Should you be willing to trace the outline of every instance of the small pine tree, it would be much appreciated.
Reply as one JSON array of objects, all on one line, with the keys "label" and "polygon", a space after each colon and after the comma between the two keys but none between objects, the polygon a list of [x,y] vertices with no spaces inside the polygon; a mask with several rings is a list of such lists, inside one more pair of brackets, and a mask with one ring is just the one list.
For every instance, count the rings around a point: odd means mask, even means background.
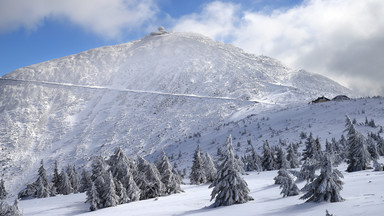
[{"label": "small pine tree", "polygon": [[37,188],[36,193],[36,197],[38,198],[42,198],[49,197],[50,195],[51,189],[51,185],[47,178],[46,169],[45,171],[43,159],[42,161],[41,159],[41,165],[38,171],[38,178],[36,182]]},{"label": "small pine tree", "polygon": [[248,144],[250,145],[250,155],[246,155],[244,156],[243,161],[245,165],[245,170],[248,171],[256,171],[261,172],[262,170],[262,163],[261,158],[257,153],[252,144]]},{"label": "small pine tree", "polygon": [[263,147],[262,164],[263,170],[270,171],[270,170],[274,170],[276,166],[275,157],[274,159],[274,154],[269,144],[267,139],[264,143]]},{"label": "small pine tree", "polygon": [[71,184],[70,179],[68,176],[67,172],[66,172],[63,170],[62,170],[60,175],[61,181],[59,186],[58,189],[57,188],[59,194],[67,195],[73,193],[74,191]]},{"label": "small pine tree", "polygon": [[70,184],[73,190],[73,193],[77,193],[79,190],[80,185],[78,177],[78,173],[77,173],[75,165],[72,166],[68,165],[66,171],[67,175],[69,179]]},{"label": "small pine tree", "polygon": [[275,162],[276,160],[276,165],[275,169],[289,169],[290,167],[290,165],[287,159],[287,157],[285,151],[281,148],[283,147],[277,146],[275,149],[276,153],[276,157]]},{"label": "small pine tree", "polygon": [[98,199],[100,200],[99,202],[98,209],[104,207],[100,204],[104,203],[105,197],[102,196],[105,194],[104,188],[105,189],[104,185],[106,184],[106,179],[108,178],[107,174],[107,165],[104,159],[100,156],[97,156],[93,158],[92,163],[91,165],[92,169],[91,179],[97,191],[98,196],[99,195]]},{"label": "small pine tree", "polygon": [[103,197],[104,197],[103,207],[112,207],[117,205],[120,203],[120,199],[116,194],[116,187],[114,183],[113,177],[110,171],[109,174],[106,180],[106,185],[105,185]]},{"label": "small pine tree", "polygon": [[0,200],[5,200],[8,194],[5,188],[4,184],[4,180],[2,178],[0,181]]},{"label": "small pine tree", "polygon": [[91,176],[89,172],[84,168],[82,171],[81,175],[79,191],[81,193],[88,191],[88,190],[91,186]]},{"label": "small pine tree", "polygon": [[348,132],[347,137],[348,137],[347,141],[348,147],[349,145],[347,159],[348,166],[347,171],[350,172],[365,170],[369,167],[369,165],[371,158],[370,154],[367,149],[367,142],[365,138],[361,133],[356,130],[349,117],[347,115],[346,118],[346,131]]},{"label": "small pine tree", "polygon": [[235,204],[239,204],[247,202],[254,199],[249,195],[249,189],[247,184],[244,179],[241,178],[239,172],[236,168],[236,162],[234,157],[231,136],[229,135],[227,139],[226,152],[221,159],[219,167],[215,180],[208,188],[213,188],[211,195],[211,200],[216,199],[212,207],[226,206]]},{"label": "small pine tree", "polygon": [[61,182],[59,170],[58,166],[58,162],[56,159],[54,166],[54,168],[52,180],[52,185],[53,189],[52,190],[56,193],[54,194],[60,193],[57,190]]},{"label": "small pine tree", "polygon": [[373,161],[374,171],[384,171],[383,165],[379,163],[375,158]]},{"label": "small pine tree", "polygon": [[157,167],[159,171],[161,176],[161,180],[165,187],[165,194],[172,194],[182,192],[182,190],[180,187],[180,183],[178,178],[173,171],[173,168],[170,162],[163,149],[162,150],[162,155],[160,160],[157,165]]},{"label": "small pine tree", "polygon": [[90,203],[90,210],[93,211],[97,210],[101,205],[101,202],[99,198],[99,195],[95,186],[93,182],[91,180],[90,184],[91,184],[87,191],[86,192],[87,197],[86,202]]},{"label": "small pine tree", "polygon": [[379,155],[375,141],[371,136],[368,136],[367,141],[367,149],[370,154],[372,159],[376,160],[379,159]]},{"label": "small pine tree", "polygon": [[13,205],[10,205],[3,201],[0,201],[0,215],[3,216],[21,216],[23,215],[21,211],[19,210],[18,203],[18,199],[16,199]]},{"label": "small pine tree", "polygon": [[158,170],[154,164],[150,163],[143,158],[142,157],[138,157],[138,169],[140,172],[137,176],[135,180],[137,184],[137,185],[141,190],[140,199],[143,200],[153,198],[160,196],[164,194],[165,190],[164,184],[161,182],[161,178],[160,174]]},{"label": "small pine tree", "polygon": [[205,156],[204,165],[205,171],[207,182],[213,182],[217,173],[217,170],[214,162],[212,158],[208,152],[206,152]]},{"label": "small pine tree", "polygon": [[331,168],[333,167],[328,154],[327,155],[322,156],[321,165],[321,174],[312,182],[307,184],[302,190],[306,192],[300,199],[308,200],[305,202],[319,202],[323,201],[332,202],[339,202],[344,200],[340,195],[340,192],[342,189],[343,182],[339,179],[344,177],[339,170]]},{"label": "small pine tree", "polygon": [[287,148],[287,160],[289,163],[289,168],[297,168],[299,167],[301,163],[300,164],[299,158],[295,150],[295,148],[293,144],[291,143]]},{"label": "small pine tree", "polygon": [[121,182],[117,180],[114,180],[114,181],[116,188],[115,190],[116,192],[117,197],[119,197],[119,203],[117,204],[122,204],[130,202],[130,200],[128,196],[127,192],[125,188]]},{"label": "small pine tree", "polygon": [[283,194],[283,197],[288,196],[294,196],[299,194],[299,190],[296,184],[293,179],[290,175],[286,169],[280,169],[278,172],[278,176],[277,176],[274,178],[275,182],[275,184],[280,184],[280,188],[282,188],[282,190],[280,194]]},{"label": "small pine tree", "polygon": [[204,165],[204,162],[201,156],[202,154],[200,148],[200,144],[198,144],[193,157],[193,162],[190,175],[190,180],[191,184],[197,184],[195,185],[203,184],[207,182]]},{"label": "small pine tree", "polygon": [[304,162],[300,170],[301,171],[297,171],[293,170],[290,172],[300,180],[305,180],[308,182],[310,182],[314,180],[317,176],[315,173],[320,167],[320,163],[319,162],[312,159],[307,158]]}]

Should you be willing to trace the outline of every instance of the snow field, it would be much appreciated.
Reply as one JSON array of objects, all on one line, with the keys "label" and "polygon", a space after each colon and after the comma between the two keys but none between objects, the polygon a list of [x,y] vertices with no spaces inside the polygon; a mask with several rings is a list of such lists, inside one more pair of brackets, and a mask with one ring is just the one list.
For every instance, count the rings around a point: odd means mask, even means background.
[{"label": "snow field", "polygon": [[[303,194],[291,197],[281,197],[279,185],[274,184],[273,178],[277,175],[277,171],[251,172],[243,177],[247,182],[251,192],[250,194],[255,200],[244,204],[234,205],[225,207],[211,208],[210,195],[212,189],[208,189],[209,184],[199,185],[182,185],[183,193],[162,197],[125,204],[110,208],[101,209],[93,212],[89,212],[89,204],[84,204],[85,198],[85,194],[74,194],[41,199],[37,199],[25,200],[20,202],[20,208],[24,213],[25,216],[78,215],[101,216],[110,215],[118,216],[122,215],[145,216],[151,215],[166,216],[172,215],[177,216],[202,215],[206,216],[261,215],[269,216],[276,215],[298,216],[303,215],[320,216],[324,216],[326,208],[332,214],[339,216],[346,215],[350,216],[367,215],[371,216],[382,215],[384,208],[384,172],[374,172],[370,170],[349,173],[345,172],[346,164],[343,164],[337,168],[343,173],[344,189],[340,192],[345,201],[336,203],[320,202],[322,203],[306,203],[298,198]],[[302,188],[305,184],[305,182],[300,182],[297,187]],[[384,162],[383,156],[380,163]]]}]

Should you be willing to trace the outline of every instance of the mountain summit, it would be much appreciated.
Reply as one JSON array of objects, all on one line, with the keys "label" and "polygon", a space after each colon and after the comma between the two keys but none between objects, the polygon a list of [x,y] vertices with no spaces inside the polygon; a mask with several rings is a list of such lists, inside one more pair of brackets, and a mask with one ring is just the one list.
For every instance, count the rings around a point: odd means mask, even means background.
[{"label": "mountain summit", "polygon": [[202,35],[190,33],[169,33],[150,36],[125,44],[97,48],[73,55],[33,65],[16,70],[0,78],[0,118],[2,122],[0,129],[1,160],[0,165],[3,169],[2,175],[15,189],[19,188],[33,177],[32,173],[42,158],[47,163],[57,160],[62,164],[72,163],[85,164],[94,155],[106,155],[112,152],[115,147],[120,146],[127,154],[147,156],[153,154],[163,147],[172,147],[173,151],[181,151],[190,154],[194,148],[186,141],[192,137],[198,137],[219,130],[221,125],[238,113],[256,107],[304,103],[321,95],[334,96],[340,94],[350,94],[349,90],[325,77],[300,70],[290,69],[278,61],[268,57],[248,54],[233,46],[214,41]]}]

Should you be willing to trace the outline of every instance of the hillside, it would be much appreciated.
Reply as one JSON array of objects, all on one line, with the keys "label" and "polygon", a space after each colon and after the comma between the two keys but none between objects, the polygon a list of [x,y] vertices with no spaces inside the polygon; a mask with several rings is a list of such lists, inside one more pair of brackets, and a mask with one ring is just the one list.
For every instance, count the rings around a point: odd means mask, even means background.
[{"label": "hillside", "polygon": [[[188,167],[191,153],[199,139],[202,144],[202,148],[214,152],[221,141],[228,133],[239,134],[244,130],[255,131],[244,136],[234,135],[243,145],[239,152],[245,151],[247,139],[251,139],[257,146],[259,141],[270,137],[274,139],[285,133],[291,137],[297,137],[300,130],[305,130],[310,121],[315,128],[324,127],[318,135],[326,134],[325,126],[316,126],[318,117],[312,117],[311,106],[306,103],[319,96],[324,95],[331,97],[341,94],[351,95],[351,92],[328,78],[301,70],[290,69],[278,61],[268,57],[248,54],[233,46],[214,41],[201,35],[190,33],[174,33],[165,35],[149,36],[129,43],[89,50],[78,54],[56,59],[16,70],[0,78],[0,118],[3,122],[0,126],[0,134],[2,178],[6,180],[8,186],[15,194],[26,183],[33,179],[39,162],[42,158],[48,166],[56,159],[61,164],[73,163],[79,165],[85,165],[93,155],[109,155],[115,147],[121,146],[128,155],[133,156],[138,154],[153,159],[162,147],[175,154],[181,151],[185,158],[180,162],[182,167]],[[326,114],[333,109],[334,102],[325,105],[325,109],[316,105],[319,114]],[[335,120],[336,114],[319,120],[323,125]],[[345,112],[340,110],[337,116],[337,123],[341,123]],[[296,116],[296,122],[281,124],[290,119],[286,116]],[[261,138],[257,128],[260,121],[263,128]],[[339,106],[352,109],[346,102]],[[376,107],[365,107],[367,113]],[[306,118],[295,115],[301,115],[300,110],[305,113]],[[334,124],[338,131],[342,131],[339,125]],[[341,134],[332,131],[336,137]],[[287,114],[281,114],[287,109]]]},{"label": "hillside", "polygon": [[[370,170],[351,173],[343,172],[344,178],[342,179],[345,184],[341,194],[345,201],[336,203],[304,203],[304,201],[299,199],[301,195],[289,197],[283,197],[280,194],[281,190],[278,185],[274,185],[273,178],[277,175],[277,171],[268,171],[259,173],[253,172],[246,176],[243,176],[247,182],[251,191],[251,195],[255,200],[244,204],[228,206],[229,207],[211,208],[210,195],[212,189],[208,189],[208,184],[198,186],[196,185],[183,185],[184,193],[177,194],[159,198],[158,200],[152,199],[120,205],[116,207],[102,209],[92,212],[88,212],[89,204],[84,204],[85,194],[74,194],[66,196],[59,196],[50,198],[26,200],[20,202],[20,208],[26,216],[75,215],[87,215],[91,216],[104,215],[112,215],[116,216],[129,214],[136,216],[157,215],[161,216],[176,215],[180,216],[197,215],[211,216],[216,215],[229,216],[238,214],[243,216],[252,215],[268,216],[277,215],[286,215],[299,216],[303,215],[324,216],[327,209],[330,213],[338,216],[347,215],[351,216],[368,215],[380,215],[384,208],[384,190],[381,190],[384,179],[384,172],[374,172]],[[344,171],[346,167],[344,163],[338,168]],[[297,185],[302,188],[306,183],[302,182]],[[44,205],[40,204],[44,201]]]}]

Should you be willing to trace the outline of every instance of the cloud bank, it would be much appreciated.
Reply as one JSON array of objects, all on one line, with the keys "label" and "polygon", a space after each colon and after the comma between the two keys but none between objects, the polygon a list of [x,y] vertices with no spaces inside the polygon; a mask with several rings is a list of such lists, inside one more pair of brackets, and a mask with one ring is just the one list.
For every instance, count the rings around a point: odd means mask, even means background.
[{"label": "cloud bank", "polygon": [[24,28],[28,30],[35,30],[43,23],[44,19],[51,18],[66,19],[88,31],[93,32],[108,39],[119,37],[124,30],[130,30],[139,28],[147,21],[151,19],[155,15],[157,10],[156,5],[150,0],[61,0],[0,0],[0,33],[12,31],[20,28]]},{"label": "cloud bank", "polygon": [[274,57],[295,68],[301,68],[328,76],[345,85],[366,95],[384,94],[384,0],[311,0],[305,1],[300,5],[289,9],[278,9],[271,12],[248,10],[232,3],[214,2],[205,6],[201,13],[185,16],[178,20],[174,27],[175,31],[189,31],[200,32],[219,40],[223,38],[249,52]]}]

